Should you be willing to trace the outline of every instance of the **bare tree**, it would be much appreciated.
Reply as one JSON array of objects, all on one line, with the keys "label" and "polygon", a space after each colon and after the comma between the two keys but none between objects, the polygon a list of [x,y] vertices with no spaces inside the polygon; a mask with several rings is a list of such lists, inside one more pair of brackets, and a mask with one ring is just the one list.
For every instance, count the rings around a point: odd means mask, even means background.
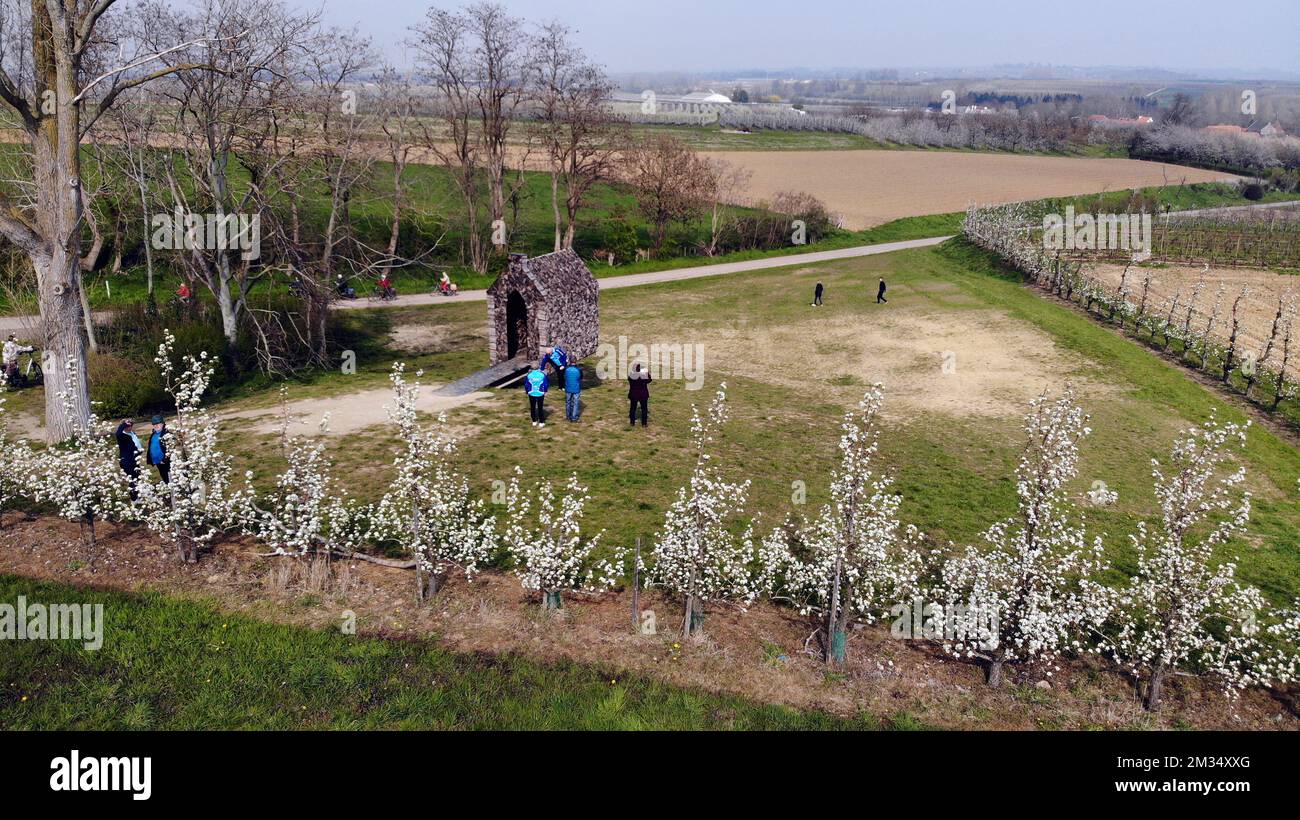
[{"label": "bare tree", "polygon": [[528,56],[522,21],[510,15],[504,6],[483,2],[466,7],[463,12],[473,53],[469,63],[471,87],[477,111],[488,176],[490,218],[494,224],[505,219],[507,196],[505,186],[507,140],[518,111],[527,94]]},{"label": "bare tree", "polygon": [[573,248],[578,213],[591,189],[596,183],[613,175],[618,146],[622,141],[622,131],[604,104],[614,86],[600,68],[590,62],[570,41],[571,30],[560,23],[553,22],[543,25],[533,40],[534,56],[530,62],[533,71],[538,123],[534,130],[550,168],[552,209],[554,217],[554,251]]},{"label": "bare tree", "polygon": [[128,56],[127,41],[110,42],[104,34],[106,18],[116,0],[34,0],[28,5],[16,0],[1,0],[0,13],[0,99],[18,116],[30,147],[30,174],[25,192],[0,191],[0,232],[27,255],[35,271],[46,366],[46,436],[53,441],[65,439],[83,424],[90,411],[86,365],[85,321],[81,285],[83,231],[88,227],[82,188],[81,140],[124,91],[184,68],[201,69],[201,64],[170,62],[158,67],[158,60],[185,50],[173,38],[159,48]]},{"label": "bare tree", "polygon": [[632,145],[623,154],[624,172],[629,183],[636,189],[639,209],[653,224],[655,253],[660,251],[666,238],[669,225],[674,222],[686,223],[699,216],[716,195],[717,183],[713,167],[681,141],[669,135],[653,135]]},{"label": "bare tree", "polygon": [[378,82],[377,106],[379,126],[384,133],[388,159],[391,165],[392,194],[391,203],[392,214],[386,255],[390,261],[388,267],[392,267],[398,253],[402,220],[408,192],[405,176],[418,120],[415,113],[415,98],[410,78],[400,73],[389,64],[382,69]]},{"label": "bare tree", "polygon": [[[155,45],[172,32],[216,31],[220,36],[198,48],[202,62],[213,70],[198,70],[178,63],[163,92],[175,109],[172,156],[164,165],[174,212],[184,218],[200,214],[219,226],[263,220],[262,206],[270,196],[260,188],[275,175],[276,164],[288,162],[293,154],[277,152],[276,138],[286,102],[291,98],[295,74],[293,64],[316,22],[313,16],[293,14],[273,0],[203,0],[181,12],[161,0],[151,0],[140,15],[147,41]],[[239,321],[251,289],[266,274],[255,253],[204,237],[175,250],[187,276],[202,283],[215,296],[227,342],[233,347],[239,344]],[[232,180],[238,167],[248,174],[248,182],[237,186]]]},{"label": "bare tree", "polygon": [[[113,173],[132,187],[138,209],[135,215],[142,238],[141,245],[145,261],[146,291],[152,304],[155,284],[153,248],[149,239],[151,231],[150,216],[157,209],[161,194],[156,182],[164,178],[160,153],[149,144],[148,135],[158,130],[160,115],[145,87],[131,92],[131,98],[116,106],[102,122],[98,134],[115,149],[104,153],[104,159],[111,165]],[[120,258],[126,249],[120,246],[115,248],[115,271],[120,265]],[[130,229],[124,224],[122,233],[124,238]],[[129,225],[124,204],[123,221]]]},{"label": "bare tree", "polygon": [[711,257],[716,255],[720,248],[720,244],[730,225],[734,222],[736,211],[734,204],[742,191],[746,190],[752,174],[750,170],[740,167],[719,159],[709,159],[716,182],[710,215],[710,236],[704,250],[705,254]]},{"label": "bare tree", "polygon": [[470,265],[480,274],[487,271],[487,253],[480,221],[481,195],[479,185],[485,160],[475,123],[475,90],[473,86],[468,23],[462,16],[431,7],[423,24],[412,29],[421,72],[434,89],[435,97],[432,106],[439,129],[422,128],[424,147],[447,169],[464,204]]}]

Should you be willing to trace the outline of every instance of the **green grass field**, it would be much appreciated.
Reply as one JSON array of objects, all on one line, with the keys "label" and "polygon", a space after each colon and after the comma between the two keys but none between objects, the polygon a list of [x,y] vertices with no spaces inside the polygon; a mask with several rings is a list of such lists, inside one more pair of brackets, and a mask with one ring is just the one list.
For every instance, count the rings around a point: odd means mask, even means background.
[{"label": "green grass field", "polygon": [[882,723],[865,716],[850,720],[670,686],[647,678],[571,664],[543,664],[515,656],[490,657],[447,652],[431,642],[357,638],[336,632],[274,625],[162,595],[129,595],[0,576],[0,601],[100,603],[105,608],[104,641],[101,649],[87,652],[75,641],[5,641],[0,647],[0,728],[7,730],[282,730],[307,729],[546,730],[698,730],[702,729],[793,730],[920,728],[906,714]]},{"label": "green grass field", "polygon": [[[622,381],[595,382],[592,358],[582,422],[563,424],[555,395],[549,401],[553,423],[539,431],[528,424],[523,396],[511,390],[449,412],[449,422],[461,437],[459,462],[483,497],[520,464],[528,480],[576,475],[592,489],[587,521],[611,544],[650,543],[668,501],[690,471],[689,413],[726,379],[733,415],[716,442],[716,462],[731,477],[753,480],[748,514],[760,514],[760,534],[793,511],[809,512],[825,500],[841,414],[877,376],[888,388],[879,462],[895,476],[905,521],[919,525],[937,551],[976,542],[984,528],[1014,510],[1013,472],[1024,400],[1073,381],[1095,433],[1083,443],[1080,476],[1069,490],[1105,539],[1116,579],[1135,568],[1127,535],[1156,514],[1149,459],[1164,458],[1177,431],[1210,415],[1240,421],[1242,414],[1178,367],[1069,308],[1042,298],[959,239],[934,248],[606,292],[601,307],[603,340],[703,344],[705,371],[702,391],[668,378],[652,385],[651,427],[628,429]],[[0,600],[104,601],[113,638],[97,653],[72,646],[7,642],[0,652],[0,725],[16,728],[920,728],[911,714],[846,720],[687,690],[613,669],[543,664],[525,657],[458,655],[429,642],[365,639],[231,616],[192,600],[78,589],[0,577]],[[1300,594],[1300,450],[1257,424],[1241,457],[1255,501],[1249,533],[1219,550],[1218,558],[1238,560],[1241,577],[1281,604]],[[291,386],[289,398],[336,397],[381,386],[397,357],[427,370],[426,381],[444,381],[484,366],[482,302],[359,312],[348,318],[385,334],[421,327],[432,335],[422,351],[377,350],[359,360],[357,375],[321,374]],[[385,488],[392,442],[383,420],[335,440],[330,452],[350,491],[371,500]],[[280,465],[274,434],[240,421],[223,428],[239,469],[254,469],[266,490]],[[1120,495],[1114,507],[1088,508],[1082,496],[1099,479]],[[943,382],[939,358],[948,344],[957,352],[957,386]],[[263,392],[223,402],[218,412],[272,404]],[[808,306],[813,282],[827,284],[826,308]],[[874,283],[882,275],[890,284],[888,305],[874,304]],[[806,482],[808,507],[792,505],[793,482]]]},{"label": "green grass field", "polygon": [[[449,411],[449,422],[462,435],[461,464],[484,497],[519,464],[529,477],[559,480],[574,471],[593,491],[593,521],[614,545],[650,539],[691,462],[687,433],[691,404],[706,402],[721,380],[728,383],[733,418],[720,437],[718,463],[734,477],[753,480],[751,507],[769,527],[797,509],[790,504],[792,481],[806,482],[809,508],[824,500],[842,412],[874,378],[885,378],[887,412],[880,461],[895,473],[905,519],[921,527],[938,547],[974,542],[986,527],[1015,509],[1012,479],[1024,402],[1042,388],[1058,391],[1071,380],[1096,432],[1083,444],[1077,499],[1099,479],[1121,494],[1116,507],[1086,510],[1097,531],[1104,532],[1118,571],[1134,569],[1128,534],[1156,512],[1150,478],[1150,458],[1165,458],[1176,433],[1217,410],[1221,418],[1241,420],[1243,414],[1176,366],[1071,309],[1045,300],[995,268],[984,255],[957,241],[937,248],[607,292],[602,298],[602,338],[607,341],[701,344],[705,355],[704,390],[691,391],[679,380],[653,385],[650,429],[627,429],[624,382],[590,383],[596,362],[589,359],[584,421],[565,425],[559,394],[548,399],[555,421],[542,432],[529,427],[523,395],[500,391],[487,401]],[[1242,575],[1281,603],[1300,593],[1300,452],[1276,435],[1255,424],[1244,457],[1256,503],[1250,535],[1222,552],[1239,557]],[[371,313],[385,327],[437,327],[441,342],[403,359],[427,370],[426,381],[446,382],[484,365],[481,302]],[[385,487],[387,431],[379,424],[341,440],[332,455],[361,498],[373,498]],[[327,375],[291,389],[292,397],[324,396],[382,387],[394,353],[360,361],[358,375]],[[267,485],[279,462],[271,436],[233,426],[230,440],[242,463],[255,465]],[[951,344],[975,399],[996,404],[996,412],[966,413],[960,391],[944,387],[937,344]],[[815,280],[827,284],[827,307],[815,311],[807,305]],[[874,305],[874,283],[880,275],[890,281],[890,305]],[[904,348],[874,351],[870,345],[896,337]],[[1007,367],[1026,383],[1016,388],[999,380]],[[970,351],[960,343],[981,339],[989,350]],[[1036,364],[1040,346],[1048,362]]]}]

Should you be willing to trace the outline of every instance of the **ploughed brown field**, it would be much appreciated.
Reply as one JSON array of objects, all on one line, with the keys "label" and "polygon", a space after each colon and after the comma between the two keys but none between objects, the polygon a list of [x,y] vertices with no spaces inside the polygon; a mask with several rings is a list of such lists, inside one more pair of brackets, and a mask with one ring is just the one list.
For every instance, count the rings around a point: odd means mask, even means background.
[{"label": "ploughed brown field", "polygon": [[965,210],[969,203],[989,204],[1172,184],[1217,181],[1236,178],[1229,174],[1139,160],[905,150],[851,150],[837,151],[718,152],[706,154],[749,170],[752,174],[740,205],[769,199],[781,191],[803,191],[814,195],[844,219],[845,227],[860,230],[898,218]]}]

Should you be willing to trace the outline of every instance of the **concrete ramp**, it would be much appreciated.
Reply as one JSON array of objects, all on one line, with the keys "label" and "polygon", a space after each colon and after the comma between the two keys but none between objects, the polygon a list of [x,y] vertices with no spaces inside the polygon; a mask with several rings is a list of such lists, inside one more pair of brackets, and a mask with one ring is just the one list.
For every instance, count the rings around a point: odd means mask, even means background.
[{"label": "concrete ramp", "polygon": [[518,356],[514,358],[483,369],[463,378],[445,385],[432,392],[434,396],[451,397],[462,396],[489,388],[507,386],[519,380],[528,370],[531,365],[525,357]]}]

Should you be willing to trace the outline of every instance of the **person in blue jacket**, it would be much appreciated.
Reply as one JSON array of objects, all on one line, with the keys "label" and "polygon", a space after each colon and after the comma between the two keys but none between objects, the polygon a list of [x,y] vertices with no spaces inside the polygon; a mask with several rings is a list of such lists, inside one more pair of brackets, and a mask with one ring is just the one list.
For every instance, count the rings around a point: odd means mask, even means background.
[{"label": "person in blue jacket", "polygon": [[577,422],[580,416],[581,406],[580,396],[581,390],[582,374],[580,366],[575,362],[569,362],[564,370],[564,382],[566,419],[571,422]]},{"label": "person in blue jacket", "polygon": [[169,482],[170,461],[167,439],[170,435],[170,431],[166,428],[165,421],[161,415],[154,415],[151,420],[152,430],[146,449],[146,459],[147,463],[156,467],[161,478],[164,483]]},{"label": "person in blue jacket", "polygon": [[523,384],[529,398],[530,416],[534,427],[544,427],[544,413],[543,404],[545,395],[549,387],[549,379],[539,366],[529,371],[525,377]]},{"label": "person in blue jacket", "polygon": [[554,375],[558,383],[563,384],[562,380],[563,372],[567,365],[567,353],[561,346],[557,345],[552,347],[549,353],[544,354],[538,367],[539,370],[545,371],[548,363],[553,370]]}]

